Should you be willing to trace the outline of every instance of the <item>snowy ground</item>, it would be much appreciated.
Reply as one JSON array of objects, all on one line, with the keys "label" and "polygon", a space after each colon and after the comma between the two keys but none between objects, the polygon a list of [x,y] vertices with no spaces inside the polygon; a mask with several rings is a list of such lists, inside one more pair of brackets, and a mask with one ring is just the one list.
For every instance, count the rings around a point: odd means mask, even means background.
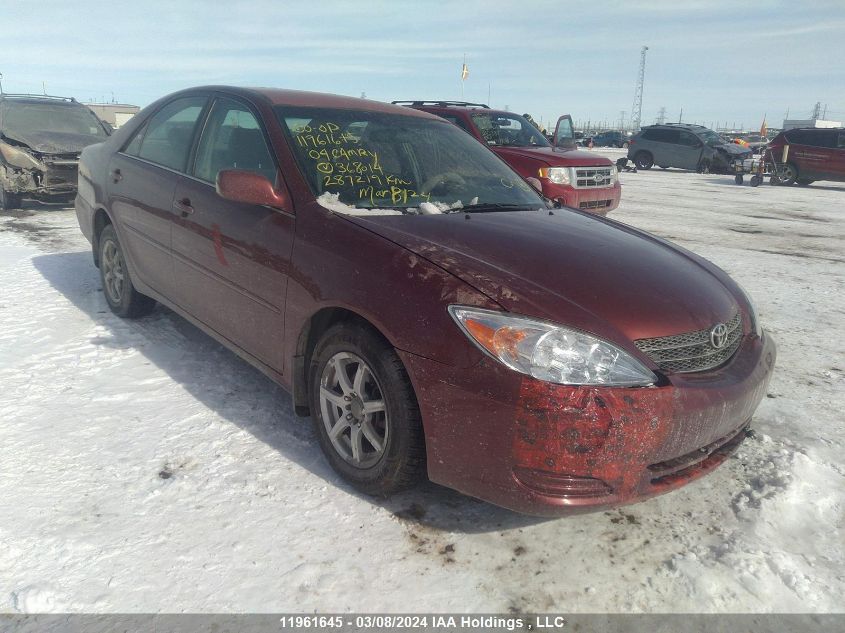
[{"label": "snowy ground", "polygon": [[481,611],[647,612],[845,611],[845,492],[843,400],[845,321],[845,186],[821,182],[809,188],[737,187],[731,177],[656,170],[623,175],[623,204],[613,216],[674,240],[710,258],[733,274],[755,296],[764,325],[778,338],[779,364],[768,395],[754,417],[758,438],[747,441],[737,456],[710,476],[665,496],[622,509],[556,520],[522,517],[433,485],[384,501],[363,498],[338,481],[323,459],[307,422],[293,417],[288,394],[166,309],[135,323],[120,320],[108,312],[88,249],[70,209],[33,204],[0,220],[0,612],[89,611],[105,612],[256,611]]}]

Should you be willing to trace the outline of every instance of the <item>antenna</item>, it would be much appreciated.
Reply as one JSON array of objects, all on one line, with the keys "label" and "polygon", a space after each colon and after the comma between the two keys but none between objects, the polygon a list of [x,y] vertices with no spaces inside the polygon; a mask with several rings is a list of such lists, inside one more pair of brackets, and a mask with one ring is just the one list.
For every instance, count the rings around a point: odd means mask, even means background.
[{"label": "antenna", "polygon": [[632,131],[637,132],[641,126],[642,101],[643,93],[645,68],[646,58],[646,53],[648,50],[648,46],[643,46],[641,50],[640,62],[633,104],[631,111],[631,123]]}]

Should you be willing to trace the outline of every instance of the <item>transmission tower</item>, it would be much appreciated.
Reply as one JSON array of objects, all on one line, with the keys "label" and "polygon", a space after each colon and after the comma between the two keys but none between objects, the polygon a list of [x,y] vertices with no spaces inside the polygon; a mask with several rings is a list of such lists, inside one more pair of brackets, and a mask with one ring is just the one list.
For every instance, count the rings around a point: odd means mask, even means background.
[{"label": "transmission tower", "polygon": [[636,132],[640,129],[641,125],[642,102],[645,70],[646,54],[649,46],[643,46],[641,50],[641,55],[638,76],[633,104],[631,111],[631,123],[632,131]]},{"label": "transmission tower", "polygon": [[815,120],[820,118],[821,102],[817,102],[814,107],[812,117]]}]

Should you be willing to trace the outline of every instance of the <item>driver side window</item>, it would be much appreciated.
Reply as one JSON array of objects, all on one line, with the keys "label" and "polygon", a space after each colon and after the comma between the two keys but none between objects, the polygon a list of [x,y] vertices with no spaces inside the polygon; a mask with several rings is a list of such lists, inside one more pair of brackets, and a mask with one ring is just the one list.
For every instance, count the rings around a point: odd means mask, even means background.
[{"label": "driver side window", "polygon": [[220,98],[214,103],[198,147],[193,176],[210,183],[214,183],[219,171],[227,169],[239,169],[259,173],[275,184],[276,178],[276,166],[266,142],[261,128],[256,118],[246,106],[236,101],[224,98]]}]

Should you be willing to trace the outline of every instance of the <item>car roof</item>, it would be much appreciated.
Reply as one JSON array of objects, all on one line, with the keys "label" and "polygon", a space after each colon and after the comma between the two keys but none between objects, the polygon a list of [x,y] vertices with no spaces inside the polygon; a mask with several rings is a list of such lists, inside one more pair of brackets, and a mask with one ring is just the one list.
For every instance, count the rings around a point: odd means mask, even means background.
[{"label": "car roof", "polygon": [[46,95],[16,94],[4,93],[0,95],[0,101],[5,101],[30,105],[50,103],[51,104],[68,106],[72,107],[81,106],[82,104],[72,97],[63,97]]},{"label": "car roof", "polygon": [[427,113],[373,100],[326,93],[262,87],[240,87],[220,85],[212,85],[188,89],[179,93],[190,93],[200,91],[219,91],[241,96],[254,100],[258,99],[263,100],[273,106],[279,105],[357,110],[380,112],[440,120],[439,118]]},{"label": "car roof", "polygon": [[390,103],[406,106],[413,109],[422,108],[429,110],[441,112],[450,111],[480,111],[491,114],[502,114],[512,116],[516,114],[505,110],[493,109],[486,104],[457,101],[439,100],[397,100]]}]

